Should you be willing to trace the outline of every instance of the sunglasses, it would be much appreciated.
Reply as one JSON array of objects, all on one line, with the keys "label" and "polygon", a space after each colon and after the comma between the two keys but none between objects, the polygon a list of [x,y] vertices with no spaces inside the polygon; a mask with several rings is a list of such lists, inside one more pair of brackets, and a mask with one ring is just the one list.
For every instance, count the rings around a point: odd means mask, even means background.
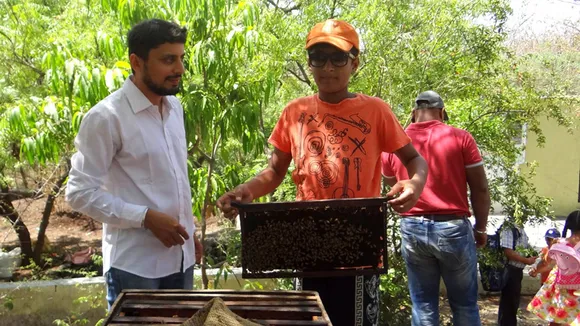
[{"label": "sunglasses", "polygon": [[308,58],[309,65],[313,67],[319,68],[325,66],[328,60],[330,60],[331,64],[336,67],[344,67],[348,62],[349,57],[354,60],[355,56],[351,53],[339,52],[330,53],[326,53],[312,52],[314,53],[309,53]]}]

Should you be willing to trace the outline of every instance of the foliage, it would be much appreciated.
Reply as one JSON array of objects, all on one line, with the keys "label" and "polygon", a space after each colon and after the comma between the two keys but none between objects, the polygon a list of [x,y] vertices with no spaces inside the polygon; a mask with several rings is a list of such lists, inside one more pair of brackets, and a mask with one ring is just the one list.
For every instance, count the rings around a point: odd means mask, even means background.
[{"label": "foliage", "polygon": [[[130,72],[124,36],[131,26],[142,19],[156,17],[176,21],[189,29],[183,91],[180,96],[186,115],[185,120],[189,158],[189,175],[193,197],[192,208],[200,223],[203,238],[207,218],[217,213],[213,204],[222,193],[247,180],[266,166],[270,149],[265,142],[285,104],[294,98],[315,93],[316,87],[308,71],[303,47],[306,34],[314,23],[330,17],[345,19],[357,27],[362,39],[361,67],[351,80],[351,90],[380,97],[389,103],[403,124],[407,124],[410,106],[417,93],[432,88],[443,96],[453,124],[473,134],[486,160],[493,198],[517,224],[532,222],[549,215],[550,198],[537,196],[532,180],[534,172],[522,173],[518,166],[523,147],[520,141],[523,127],[542,138],[540,120],[550,118],[569,128],[578,107],[579,35],[572,34],[530,44],[523,41],[508,48],[506,44],[505,22],[511,11],[506,0],[422,0],[366,1],[364,5],[352,0],[308,0],[297,2],[180,0],[161,2],[148,1],[0,0],[0,195],[6,206],[16,199],[45,195],[48,214],[41,227],[47,229],[51,207],[48,198],[59,196],[74,146],[74,138],[84,114],[97,102],[119,87]],[[389,275],[381,279],[388,325],[403,322],[409,306],[404,269],[398,248],[400,244],[393,218],[388,236],[393,250]],[[203,261],[203,267],[219,263],[225,278],[237,263],[236,236],[226,240],[226,262]],[[292,201],[296,191],[290,178],[292,166],[282,186],[261,201]],[[22,231],[25,226],[19,218],[11,221],[16,230]],[[25,231],[20,239],[23,246],[31,242]],[[43,266],[44,262],[37,258],[33,266]],[[285,280],[280,286],[290,286]]]},{"label": "foliage", "polygon": [[[402,239],[400,229],[400,217],[390,207],[386,215],[387,230],[386,238],[387,240],[387,274],[380,277],[380,311],[381,325],[401,325],[410,324],[411,320],[411,303],[408,286],[408,282],[405,263],[401,253]],[[391,188],[385,183],[383,183],[382,193],[386,194]]]}]

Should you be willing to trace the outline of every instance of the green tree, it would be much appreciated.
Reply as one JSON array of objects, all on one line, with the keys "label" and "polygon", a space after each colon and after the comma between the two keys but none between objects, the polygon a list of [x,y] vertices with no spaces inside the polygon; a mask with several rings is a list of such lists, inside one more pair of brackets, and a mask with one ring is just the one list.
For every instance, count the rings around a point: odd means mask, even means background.
[{"label": "green tree", "polygon": [[[68,176],[69,160],[74,148],[73,141],[81,121],[83,113],[119,86],[127,74],[128,65],[122,62],[112,65],[119,53],[118,41],[90,29],[91,23],[99,22],[106,25],[107,17],[98,14],[100,8],[79,2],[71,4],[64,1],[55,1],[42,3],[13,1],[2,3],[4,14],[2,18],[7,24],[2,28],[3,44],[8,49],[0,54],[7,58],[0,69],[11,77],[3,82],[14,88],[14,95],[1,105],[2,118],[0,136],[4,145],[3,152],[7,159],[0,171],[0,213],[9,219],[18,235],[26,264],[32,261],[41,266],[46,230],[56,197],[60,194]],[[46,201],[36,243],[33,249],[28,229],[13,206],[12,201],[24,198],[38,198],[46,195]],[[62,25],[67,25],[66,34],[61,31]],[[19,171],[18,177],[12,175],[15,170]],[[17,63],[14,67],[7,63]],[[34,186],[29,180],[34,179]]]}]

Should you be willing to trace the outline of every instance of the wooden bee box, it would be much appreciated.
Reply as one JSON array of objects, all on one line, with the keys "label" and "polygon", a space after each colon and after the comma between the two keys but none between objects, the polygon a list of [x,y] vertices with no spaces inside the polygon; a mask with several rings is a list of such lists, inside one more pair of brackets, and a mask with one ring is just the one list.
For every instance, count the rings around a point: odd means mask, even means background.
[{"label": "wooden bee box", "polygon": [[242,246],[242,278],[291,277],[314,277],[377,274],[386,273],[387,269],[383,262],[387,262],[386,237],[387,198],[366,198],[274,203],[256,203],[248,204],[232,203],[240,212]]},{"label": "wooden bee box", "polygon": [[111,312],[105,321],[104,326],[155,325],[180,325],[190,318],[200,309],[213,298],[218,297],[222,299],[230,310],[241,317],[262,325],[275,326],[293,326],[301,325],[332,326],[330,321],[317,292],[303,291],[236,291],[228,290],[212,291],[208,290],[200,291],[174,290],[128,290],[121,293],[111,308]]}]

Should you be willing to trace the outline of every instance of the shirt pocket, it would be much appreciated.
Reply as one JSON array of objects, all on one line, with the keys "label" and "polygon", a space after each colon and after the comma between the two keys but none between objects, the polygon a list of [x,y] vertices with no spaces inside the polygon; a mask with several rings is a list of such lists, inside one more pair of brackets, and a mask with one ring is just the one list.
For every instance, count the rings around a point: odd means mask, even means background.
[{"label": "shirt pocket", "polygon": [[123,170],[134,183],[140,186],[150,185],[152,182],[151,151],[149,147],[151,146],[144,137],[142,129],[136,123],[124,129],[122,140],[122,146],[116,157]]}]

